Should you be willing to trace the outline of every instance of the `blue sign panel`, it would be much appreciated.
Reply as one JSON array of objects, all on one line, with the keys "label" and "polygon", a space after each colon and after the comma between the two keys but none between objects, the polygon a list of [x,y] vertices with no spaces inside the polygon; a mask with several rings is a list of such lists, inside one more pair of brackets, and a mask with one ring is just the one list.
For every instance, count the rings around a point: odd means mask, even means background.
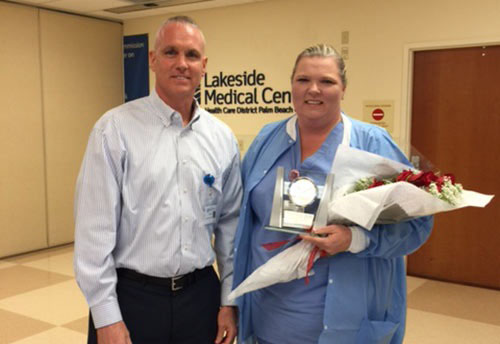
[{"label": "blue sign panel", "polygon": [[148,47],[148,34],[124,36],[124,72],[125,94],[125,102],[129,101],[149,95],[149,76]]}]

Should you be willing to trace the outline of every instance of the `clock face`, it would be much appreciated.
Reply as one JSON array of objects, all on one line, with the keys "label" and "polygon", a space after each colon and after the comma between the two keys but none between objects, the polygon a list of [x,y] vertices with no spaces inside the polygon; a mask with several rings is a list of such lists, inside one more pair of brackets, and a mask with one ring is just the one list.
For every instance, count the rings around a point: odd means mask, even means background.
[{"label": "clock face", "polygon": [[299,206],[304,207],[313,203],[316,199],[318,190],[316,186],[312,180],[306,177],[300,177],[291,182],[290,184],[288,192],[290,199],[295,205]]}]

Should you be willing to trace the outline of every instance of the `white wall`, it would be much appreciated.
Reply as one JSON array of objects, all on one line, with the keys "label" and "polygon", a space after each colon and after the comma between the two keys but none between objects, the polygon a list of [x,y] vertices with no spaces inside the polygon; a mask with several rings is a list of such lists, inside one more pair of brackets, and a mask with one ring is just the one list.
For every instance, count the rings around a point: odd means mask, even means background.
[{"label": "white wall", "polygon": [[[328,0],[268,0],[263,2],[187,13],[182,13],[192,16],[202,28],[207,38],[208,73],[221,71],[238,72],[255,68],[267,74],[270,84],[281,89],[289,88],[289,78],[295,57],[305,47],[320,42],[327,42],[341,49],[341,31],[350,32],[348,68],[348,86],[343,108],[351,116],[361,119],[363,100],[393,100],[395,112],[395,129],[392,136],[403,147],[408,139],[405,131],[407,90],[408,46],[415,45],[445,46],[452,42],[483,43],[489,41],[500,41],[500,2],[496,0],[481,0],[473,2],[462,0],[426,0],[414,1],[392,0],[356,0],[350,1]],[[225,115],[220,117],[227,122],[239,137],[252,136],[266,122],[287,116],[251,115]],[[149,33],[151,47],[156,29],[167,16],[162,16],[124,21],[124,35]]]},{"label": "white wall", "polygon": [[75,183],[91,129],[99,117],[107,110],[123,102],[122,26],[118,23],[44,10],[40,10],[40,25],[42,68],[41,72],[42,78],[45,144],[46,174],[47,185],[48,245],[52,246],[72,242],[74,237],[73,203]]},{"label": "white wall", "polygon": [[107,110],[123,102],[122,33],[122,24],[51,11],[15,4],[0,2],[0,223],[0,257],[16,254],[71,242],[74,238],[73,199],[75,182],[91,128],[97,119]]},{"label": "white wall", "polygon": [[42,103],[39,48],[38,19],[38,12],[32,8],[0,3],[0,164],[0,256],[40,248],[46,246],[46,219],[45,202],[46,198],[44,164]]}]

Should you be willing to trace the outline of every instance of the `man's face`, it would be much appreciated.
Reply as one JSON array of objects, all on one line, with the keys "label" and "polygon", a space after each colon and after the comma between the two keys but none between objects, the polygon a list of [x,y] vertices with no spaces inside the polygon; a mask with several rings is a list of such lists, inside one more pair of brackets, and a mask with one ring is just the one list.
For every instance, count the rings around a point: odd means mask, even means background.
[{"label": "man's face", "polygon": [[201,79],[205,74],[207,59],[204,54],[204,43],[203,38],[198,29],[188,24],[174,22],[166,25],[161,31],[155,43],[155,50],[149,52],[150,66],[156,77],[156,89],[159,96],[167,103],[174,103],[180,100],[192,99],[196,88],[200,83]]}]

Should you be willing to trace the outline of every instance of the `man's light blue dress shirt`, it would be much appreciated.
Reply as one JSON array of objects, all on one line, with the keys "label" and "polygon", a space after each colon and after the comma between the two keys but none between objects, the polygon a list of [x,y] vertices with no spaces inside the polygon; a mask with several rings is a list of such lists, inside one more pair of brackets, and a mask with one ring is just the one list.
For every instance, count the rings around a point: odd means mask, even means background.
[{"label": "man's light blue dress shirt", "polygon": [[[121,321],[121,315],[116,295],[116,268],[128,268],[150,276],[169,277],[185,274],[212,264],[216,255],[222,286],[222,305],[229,304],[227,297],[232,283],[233,243],[241,198],[241,185],[239,151],[233,134],[226,125],[196,105],[192,120],[183,128],[181,115],[168,106],[153,92],[150,96],[127,103],[109,111],[97,122],[91,133],[77,183],[75,206],[75,272],[77,281],[88,302],[97,328]],[[216,240],[212,248],[212,235]]]}]

